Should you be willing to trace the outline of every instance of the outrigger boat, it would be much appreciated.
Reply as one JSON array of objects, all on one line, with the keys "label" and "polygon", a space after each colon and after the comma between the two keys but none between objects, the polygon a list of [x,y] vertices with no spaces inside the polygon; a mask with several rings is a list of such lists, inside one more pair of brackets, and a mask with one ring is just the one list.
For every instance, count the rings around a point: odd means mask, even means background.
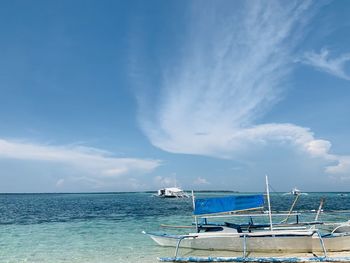
[{"label": "outrigger boat", "polygon": [[[163,233],[144,233],[149,235],[156,243],[162,246],[171,246],[176,247],[175,258],[161,258],[160,261],[181,261],[177,256],[179,247],[206,250],[222,250],[239,252],[243,252],[243,257],[237,258],[232,258],[228,261],[244,261],[248,253],[254,252],[262,252],[271,253],[275,252],[284,253],[316,253],[323,252],[325,257],[327,257],[327,252],[333,252],[350,251],[350,223],[348,222],[329,224],[325,228],[322,222],[317,221],[321,208],[321,204],[316,217],[315,221],[302,223],[300,222],[289,224],[285,222],[273,223],[271,209],[267,177],[266,177],[268,213],[260,213],[238,214],[249,210],[261,209],[264,205],[264,195],[247,195],[197,199],[193,198],[195,224],[196,232],[190,233],[183,235],[174,235]],[[221,217],[226,217],[229,216],[234,216],[238,217],[247,216],[252,219],[254,217],[268,217],[270,224],[234,224],[232,223],[210,224],[206,221],[210,218]],[[206,258],[196,259],[189,257],[185,261],[203,261],[213,262],[211,257]],[[277,214],[281,216],[287,215],[287,218],[292,215],[299,216],[290,212],[287,214]],[[199,223],[197,219],[202,219],[205,223]],[[313,258],[311,261],[318,261]],[[336,261],[341,259],[332,259]],[[343,257],[341,261],[345,261]],[[350,261],[350,256],[347,260]]]},{"label": "outrigger boat", "polygon": [[167,198],[188,198],[191,196],[185,192],[181,189],[177,187],[170,187],[168,188],[163,188],[158,190],[157,194],[155,194],[156,197]]}]

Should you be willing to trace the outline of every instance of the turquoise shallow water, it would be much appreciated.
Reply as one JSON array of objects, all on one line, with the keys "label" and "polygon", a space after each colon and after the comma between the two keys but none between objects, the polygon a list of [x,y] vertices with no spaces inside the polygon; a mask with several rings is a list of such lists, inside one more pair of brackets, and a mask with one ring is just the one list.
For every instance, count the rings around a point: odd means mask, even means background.
[{"label": "turquoise shallow water", "polygon": [[[74,263],[89,262],[157,262],[156,257],[173,255],[175,249],[159,247],[145,235],[141,234],[142,230],[151,231],[161,231],[160,224],[166,224],[189,225],[192,221],[191,213],[192,205],[191,199],[161,199],[153,197],[150,193],[112,193],[108,194],[0,194],[0,262],[70,262]],[[324,210],[350,210],[350,194],[341,196],[337,193],[311,193],[301,197],[295,209],[317,209],[321,197],[326,197]],[[288,210],[294,198],[290,195],[272,194],[271,199],[274,210]],[[339,220],[348,220],[348,215],[344,216],[332,215],[324,219]],[[198,196],[224,195],[227,193],[202,193]]]}]

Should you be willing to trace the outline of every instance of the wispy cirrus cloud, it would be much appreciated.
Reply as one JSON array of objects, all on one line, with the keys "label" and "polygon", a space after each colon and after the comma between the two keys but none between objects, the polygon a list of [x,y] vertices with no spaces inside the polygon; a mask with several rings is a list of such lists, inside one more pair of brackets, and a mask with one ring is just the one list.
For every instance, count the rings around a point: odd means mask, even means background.
[{"label": "wispy cirrus cloud", "polygon": [[[313,157],[324,159],[327,164],[325,171],[333,174],[345,172],[347,156],[339,156],[330,153],[331,142],[319,139],[307,128],[289,123],[277,123],[257,124],[258,120],[279,101],[283,98],[287,78],[293,67],[294,50],[302,38],[309,21],[317,8],[312,1],[269,1],[268,3],[260,1],[239,2],[223,1],[219,4],[211,5],[195,4],[191,10],[190,20],[185,24],[189,27],[186,37],[186,43],[180,46],[181,54],[169,61],[163,61],[161,88],[159,92],[162,96],[159,101],[144,101],[150,98],[139,97],[140,113],[139,117],[142,129],[154,145],[169,152],[195,154],[234,159],[243,154],[257,148],[269,145],[283,145],[302,151]],[[341,62],[337,62],[333,68],[340,68]]]},{"label": "wispy cirrus cloud", "polygon": [[[84,181],[96,186],[100,185],[103,186],[105,180],[111,180],[130,174],[134,175],[147,173],[152,171],[160,165],[160,160],[152,160],[132,158],[123,158],[113,157],[111,153],[96,148],[73,145],[60,145],[62,146],[40,144],[23,141],[17,141],[0,139],[0,159],[13,159],[27,161],[36,161],[48,163],[55,163],[76,171],[76,175],[68,181]],[[67,179],[59,178],[56,183],[57,188],[63,186],[67,181]]]},{"label": "wispy cirrus cloud", "polygon": [[346,64],[350,62],[350,53],[341,54],[337,57],[331,57],[330,52],[327,48],[323,48],[319,53],[313,52],[315,51],[306,52],[302,58],[298,61],[304,64],[311,66],[320,71],[325,72],[342,79],[350,80],[350,72],[346,72]]}]

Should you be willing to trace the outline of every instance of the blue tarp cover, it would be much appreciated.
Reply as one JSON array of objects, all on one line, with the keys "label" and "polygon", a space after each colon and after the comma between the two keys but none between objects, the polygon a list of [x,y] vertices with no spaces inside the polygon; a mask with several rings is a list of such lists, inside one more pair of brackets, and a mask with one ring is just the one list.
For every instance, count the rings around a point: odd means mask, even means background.
[{"label": "blue tarp cover", "polygon": [[239,196],[232,196],[212,198],[195,199],[195,209],[193,213],[195,215],[199,215],[219,213],[243,210],[256,208],[263,207],[264,199],[263,195],[243,195]]}]

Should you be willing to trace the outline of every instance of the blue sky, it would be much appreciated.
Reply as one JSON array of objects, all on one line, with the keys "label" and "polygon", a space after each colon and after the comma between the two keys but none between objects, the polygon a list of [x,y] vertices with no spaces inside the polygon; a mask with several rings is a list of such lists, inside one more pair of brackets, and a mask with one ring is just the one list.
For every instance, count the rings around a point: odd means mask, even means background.
[{"label": "blue sky", "polygon": [[153,190],[176,183],[186,189],[216,189],[246,191],[263,191],[264,177],[268,174],[273,189],[286,192],[296,185],[304,191],[348,191],[350,186],[350,22],[348,18],[350,4],[346,1],[94,1],[1,1],[0,9],[0,192],[41,192],[132,191]]}]

